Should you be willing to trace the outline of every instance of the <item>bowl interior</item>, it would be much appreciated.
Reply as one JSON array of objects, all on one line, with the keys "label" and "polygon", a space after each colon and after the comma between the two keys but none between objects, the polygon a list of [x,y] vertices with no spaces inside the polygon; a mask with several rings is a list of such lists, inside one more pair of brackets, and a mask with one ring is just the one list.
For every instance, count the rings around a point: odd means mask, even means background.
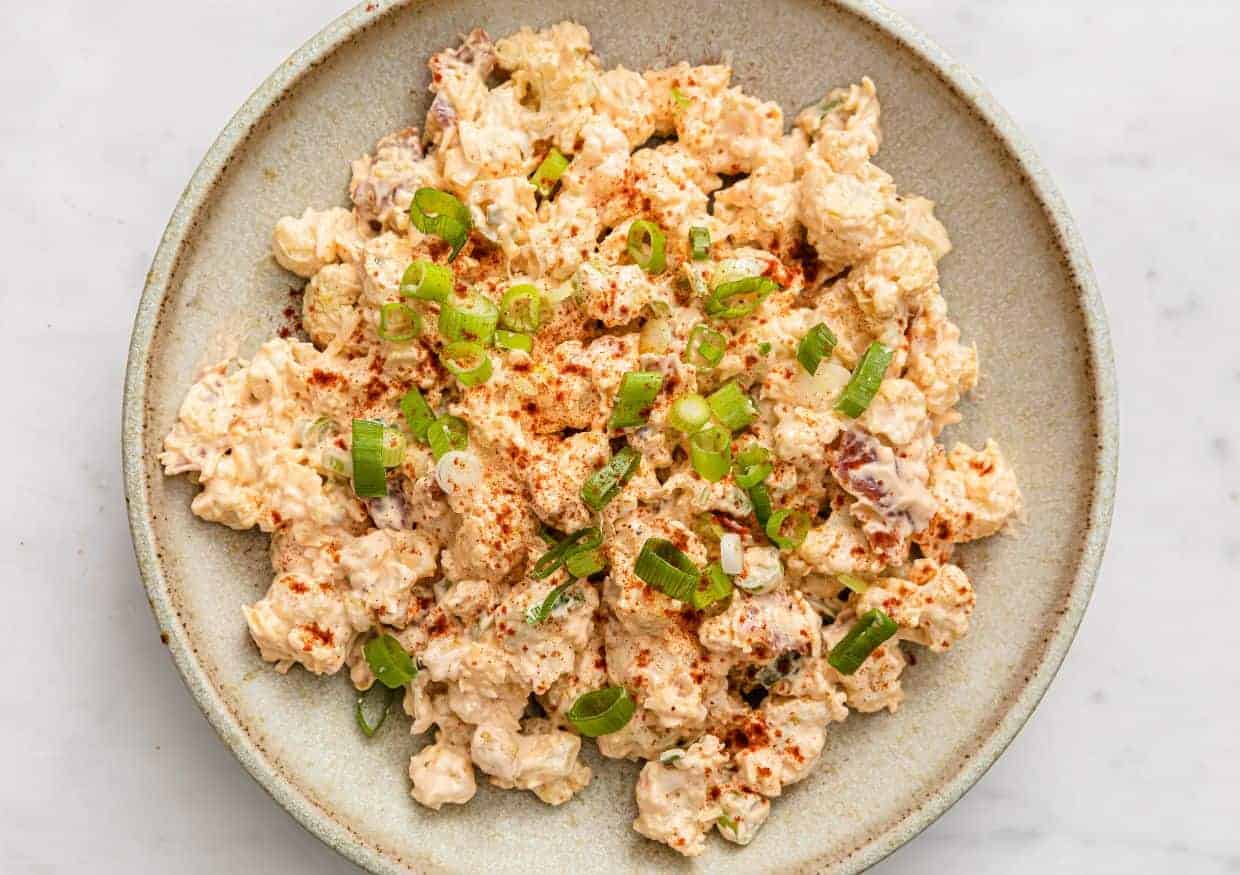
[{"label": "bowl interior", "polygon": [[369,742],[353,726],[351,691],[345,678],[315,679],[298,670],[283,678],[266,669],[249,640],[238,607],[261,596],[270,578],[265,537],[200,522],[188,510],[195,486],[160,474],[155,456],[197,367],[236,343],[245,354],[282,326],[295,282],[267,254],[274,221],[306,207],[346,203],[348,163],[387,131],[420,122],[427,105],[427,55],[479,24],[494,36],[571,17],[589,27],[604,64],[634,68],[731,56],[736,81],[752,93],[779,101],[788,117],[829,89],[869,74],[879,86],[886,140],[877,160],[905,190],[933,198],[957,248],[941,265],[943,290],[966,339],[978,345],[985,378],[951,437],[977,442],[993,435],[1011,457],[1028,501],[1028,524],[1019,538],[995,538],[959,551],[980,597],[970,636],[946,655],[916,650],[917,663],[905,672],[906,704],[897,715],[855,715],[832,729],[818,770],[775,802],[771,818],[748,851],[713,841],[696,865],[718,873],[791,870],[854,871],[913,834],[969,786],[1017,729],[1056,666],[1088,595],[1099,536],[1098,471],[1108,463],[1099,438],[1098,376],[1090,367],[1097,343],[1084,310],[1089,279],[1075,276],[1054,221],[1001,136],[934,67],[864,14],[807,0],[755,0],[737,3],[557,0],[531,5],[469,0],[436,0],[353,14],[335,30],[366,23],[338,46],[323,36],[282,70],[293,83],[252,125],[242,118],[212,154],[161,252],[168,270],[153,275],[150,308],[139,316],[127,437],[136,534],[152,598],[191,686],[226,739],[279,800],[325,839],[376,870],[521,872],[531,867],[583,868],[603,858],[617,871],[672,871],[689,865],[632,832],[634,765],[590,759],[597,779],[576,801],[554,809],[525,794],[481,788],[469,806],[430,813],[408,798],[407,757],[422,742],[407,735],[402,717]]}]

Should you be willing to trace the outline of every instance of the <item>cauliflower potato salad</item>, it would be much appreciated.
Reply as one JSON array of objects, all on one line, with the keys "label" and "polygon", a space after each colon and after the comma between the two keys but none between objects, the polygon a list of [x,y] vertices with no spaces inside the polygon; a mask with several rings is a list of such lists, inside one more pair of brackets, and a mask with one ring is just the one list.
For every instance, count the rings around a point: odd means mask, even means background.
[{"label": "cauliflower potato salad", "polygon": [[159,459],[168,475],[188,473],[201,488],[191,506],[201,519],[270,533],[273,580],[265,596],[241,610],[261,656],[278,671],[347,672],[358,690],[357,725],[369,737],[399,700],[416,733],[434,733],[408,765],[414,800],[432,809],[469,802],[480,779],[561,805],[589,786],[592,771],[580,758],[583,736],[606,757],[644,761],[636,787],[636,831],[687,856],[701,854],[710,831],[735,844],[751,843],[783,789],[811,773],[833,722],[902,705],[901,673],[917,647],[942,652],[967,633],[976,593],[952,555],[955,545],[1002,532],[1022,511],[1018,482],[998,446],[939,442],[978,375],[977,354],[949,319],[936,265],[952,248],[929,200],[905,193],[872,160],[880,148],[880,106],[872,80],[835,88],[787,124],[781,108],[731,86],[729,66],[683,64],[642,72],[602,66],[583,27],[570,22],[493,41],[479,29],[430,59],[432,102],[423,127],[394,131],[352,164],[349,207],[310,208],[275,225],[273,257],[305,283],[301,335],[271,338],[249,358],[209,366],[189,391]]}]

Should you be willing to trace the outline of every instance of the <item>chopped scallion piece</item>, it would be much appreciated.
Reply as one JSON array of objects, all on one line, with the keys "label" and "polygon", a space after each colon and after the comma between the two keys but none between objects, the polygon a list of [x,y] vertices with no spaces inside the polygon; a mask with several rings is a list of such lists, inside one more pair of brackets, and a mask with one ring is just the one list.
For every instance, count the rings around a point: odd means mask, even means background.
[{"label": "chopped scallion piece", "polygon": [[855,418],[863,414],[873,400],[894,354],[893,350],[875,341],[870,344],[856,368],[835,406],[835,410],[851,418]]},{"label": "chopped scallion piece", "polygon": [[782,550],[793,550],[799,547],[804,541],[810,527],[811,521],[808,515],[803,511],[795,509],[782,509],[771,514],[764,525],[764,529],[769,539]]},{"label": "chopped scallion piece", "polygon": [[728,382],[710,395],[707,400],[714,415],[722,424],[734,432],[744,429],[757,418],[757,410],[751,398],[734,382]]},{"label": "chopped scallion piece", "polygon": [[493,372],[492,363],[486,350],[479,342],[457,341],[446,345],[440,352],[440,360],[444,367],[458,379],[461,384],[467,387],[474,387],[487,381]]},{"label": "chopped scallion piece", "polygon": [[690,98],[683,93],[678,87],[672,87],[670,91],[670,96],[678,108],[683,109],[687,107],[691,102]]},{"label": "chopped scallion piece", "polygon": [[[355,714],[356,723],[365,736],[369,738],[373,737],[385,722],[388,714],[393,704],[400,695],[399,689],[390,689],[375,683],[367,692],[359,694],[356,701]],[[379,713],[376,721],[371,723],[365,712],[369,704],[368,700],[380,699],[382,703],[382,709]]]},{"label": "chopped scallion piece", "polygon": [[842,674],[848,675],[855,673],[875,649],[895,634],[898,629],[898,624],[880,609],[873,609],[860,616],[844,638],[831,649],[828,658],[829,664]]},{"label": "chopped scallion piece", "polygon": [[415,299],[443,303],[453,291],[454,277],[451,268],[425,260],[416,260],[407,268],[402,277],[399,289],[402,296],[411,297]]},{"label": "chopped scallion piece", "polygon": [[385,468],[393,468],[403,464],[407,448],[407,442],[403,433],[396,428],[384,427],[382,437],[382,462]]},{"label": "chopped scallion piece", "polygon": [[748,489],[755,516],[760,526],[765,527],[771,515],[772,507],[768,488],[763,481]]},{"label": "chopped scallion piece", "polygon": [[520,284],[512,287],[504,294],[500,307],[500,322],[504,327],[513,331],[531,333],[536,332],[541,324],[541,296],[536,287],[531,284]]},{"label": "chopped scallion piece", "polygon": [[634,566],[635,575],[653,588],[674,599],[691,604],[701,575],[700,569],[681,551],[669,541],[658,538],[648,538],[643,545]]},{"label": "chopped scallion piece", "polygon": [[711,239],[709,229],[702,226],[692,226],[689,230],[689,240],[692,260],[701,261],[708,258],[711,244]]},{"label": "chopped scallion piece", "polygon": [[526,613],[526,621],[528,625],[538,625],[545,621],[559,604],[565,592],[574,584],[576,580],[570,580],[553,588],[546,596],[542,602],[529,608]]},{"label": "chopped scallion piece", "polygon": [[624,373],[621,382],[608,424],[609,429],[623,428],[640,426],[645,424],[644,412],[652,405],[662,386],[664,378],[660,372],[630,372]]},{"label": "chopped scallion piece", "polygon": [[705,312],[712,317],[722,319],[730,319],[739,318],[753,313],[767,296],[780,287],[775,281],[765,276],[750,276],[722,283],[717,286],[705,303]]},{"label": "chopped scallion piece", "polygon": [[717,482],[727,475],[731,462],[731,454],[730,450],[731,436],[727,429],[715,425],[711,425],[691,435],[689,441],[689,454],[692,467],[702,478],[710,482]]},{"label": "chopped scallion piece", "polygon": [[551,195],[557,183],[569,165],[569,159],[557,148],[553,146],[530,178],[530,182],[537,188],[540,195],[547,198]]},{"label": "chopped scallion piece", "polygon": [[453,297],[441,305],[438,321],[438,331],[446,341],[470,341],[487,345],[491,340],[499,318],[499,311],[494,302],[479,292],[472,292],[464,298]]},{"label": "chopped scallion piece", "polygon": [[864,593],[869,587],[869,583],[860,577],[845,573],[835,575],[839,582],[852,591],[858,594]]},{"label": "chopped scallion piece", "polygon": [[711,409],[706,399],[695,393],[677,398],[671,406],[668,414],[667,421],[670,426],[684,433],[691,434],[699,430],[709,421],[711,414]]},{"label": "chopped scallion piece", "polygon": [[726,815],[720,815],[717,819],[717,824],[720,829],[727,829],[735,835],[739,835],[737,822],[732,818]]},{"label": "chopped scallion piece", "polygon": [[418,388],[414,386],[401,398],[400,407],[410,432],[417,441],[426,442],[427,430],[436,417],[433,411]]},{"label": "chopped scallion piece", "polygon": [[512,350],[519,350],[529,353],[533,348],[533,339],[529,334],[509,331],[502,329],[497,329],[494,334],[494,342],[496,347]]},{"label": "chopped scallion piece", "polygon": [[381,497],[387,495],[386,474],[383,462],[383,445],[384,425],[377,421],[353,419],[352,424],[352,433],[351,456],[354,492],[360,497]]},{"label": "chopped scallion piece", "polygon": [[391,634],[385,634],[368,640],[363,648],[363,653],[376,680],[389,689],[398,689],[416,678],[418,673],[416,663]]},{"label": "chopped scallion piece", "polygon": [[468,239],[472,223],[469,210],[459,199],[447,192],[425,186],[417,190],[409,209],[411,221],[421,233],[438,236],[448,242],[452,248],[448,261],[454,261]]},{"label": "chopped scallion piece", "polygon": [[567,713],[567,718],[581,735],[592,738],[613,733],[623,728],[631,719],[636,709],[635,703],[624,687],[613,686],[584,694],[577,699]]},{"label": "chopped scallion piece", "polygon": [[596,547],[589,549],[579,546],[570,551],[565,558],[564,566],[567,572],[575,578],[587,578],[605,569],[606,562],[601,550]]},{"label": "chopped scallion piece", "polygon": [[450,415],[443,415],[436,419],[427,429],[427,440],[435,460],[437,461],[448,452],[454,450],[465,450],[468,446],[468,426],[466,422],[458,417]]},{"label": "chopped scallion piece", "polygon": [[683,357],[684,361],[702,370],[714,368],[720,363],[727,349],[727,340],[723,334],[703,323],[699,323],[691,330]]},{"label": "chopped scallion piece", "polygon": [[830,357],[837,343],[837,338],[825,323],[818,323],[810,329],[798,344],[796,356],[798,360],[810,375],[814,375],[823,359]]},{"label": "chopped scallion piece", "polygon": [[771,342],[762,342],[758,344],[757,349],[759,355],[765,357],[771,352],[772,346]]},{"label": "chopped scallion piece", "polygon": [[718,562],[709,565],[694,591],[691,604],[696,610],[702,610],[717,602],[721,601],[729,597],[733,591],[733,585],[731,579],[723,570]]},{"label": "chopped scallion piece", "polygon": [[381,305],[377,334],[380,339],[392,343],[410,343],[420,334],[422,325],[420,315],[411,307],[403,303],[389,302]]},{"label": "chopped scallion piece", "polygon": [[733,465],[733,478],[736,485],[743,489],[748,490],[762,482],[772,473],[771,454],[767,448],[758,444],[749,444],[736,455]]},{"label": "chopped scallion piece", "polygon": [[664,232],[653,222],[646,220],[635,220],[630,226],[627,236],[627,250],[633,261],[648,273],[654,274],[662,272],[666,266],[666,257],[665,252],[666,240]]},{"label": "chopped scallion piece", "polygon": [[534,579],[543,579],[549,576],[562,566],[569,553],[577,549],[590,550],[601,545],[601,536],[597,528],[587,527],[571,533],[554,545],[539,558],[531,570],[529,575]]},{"label": "chopped scallion piece", "polygon": [[614,498],[638,470],[641,457],[639,452],[627,444],[622,448],[601,468],[589,477],[582,485],[580,495],[583,502],[593,511],[599,511]]}]

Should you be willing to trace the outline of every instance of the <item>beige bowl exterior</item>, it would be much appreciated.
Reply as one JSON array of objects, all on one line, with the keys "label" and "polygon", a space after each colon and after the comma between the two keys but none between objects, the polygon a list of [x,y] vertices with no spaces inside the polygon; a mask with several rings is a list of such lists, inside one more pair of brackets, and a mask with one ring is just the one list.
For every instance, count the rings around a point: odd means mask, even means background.
[{"label": "beige bowl exterior", "polygon": [[[977,780],[1018,731],[1050,683],[1082,617],[1105,544],[1117,471],[1116,389],[1106,322],[1087,257],[1062,201],[1011,121],[974,79],[904,21],[868,0],[740,0],[722,5],[712,0],[548,0],[535,4],[411,1],[363,4],[337,20],[288,59],[248,100],[209,151],[176,208],[154,261],[136,318],[124,399],[124,467],[135,548],[149,598],[173,658],[204,713],[250,773],[308,829],[352,860],[376,873],[569,871],[650,872],[856,872],[876,862],[933,821]],[[248,353],[281,325],[291,280],[268,256],[269,233],[277,218],[307,207],[345,203],[348,163],[389,130],[420,122],[427,105],[427,55],[478,24],[495,35],[566,18],[588,25],[604,63],[642,69],[680,60],[701,61],[731,54],[738,82],[757,95],[778,100],[789,117],[829,88],[869,74],[879,86],[886,140],[878,159],[904,189],[933,198],[957,248],[942,264],[944,293],[966,337],[978,345],[985,378],[954,436],[975,442],[994,435],[1009,453],[1026,493],[1029,521],[1021,537],[992,539],[960,551],[979,593],[972,633],[947,655],[917,651],[917,664],[905,673],[906,704],[897,715],[854,716],[832,730],[816,773],[775,802],[770,820],[747,851],[713,840],[706,854],[691,863],[633,833],[635,765],[588,758],[598,777],[578,799],[555,809],[525,794],[482,787],[472,804],[433,814],[408,798],[407,760],[418,744],[398,719],[371,742],[354,729],[348,680],[267,671],[248,638],[239,607],[261,595],[270,579],[266,537],[200,522],[188,510],[195,488],[184,479],[162,477],[155,457],[198,364],[227,336]]]}]

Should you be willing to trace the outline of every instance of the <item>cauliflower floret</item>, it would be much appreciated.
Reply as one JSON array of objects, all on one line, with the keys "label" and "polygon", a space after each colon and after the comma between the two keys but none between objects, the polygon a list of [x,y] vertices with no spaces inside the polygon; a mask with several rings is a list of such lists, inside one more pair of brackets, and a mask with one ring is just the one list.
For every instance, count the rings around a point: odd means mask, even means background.
[{"label": "cauliflower floret", "polygon": [[818,656],[821,637],[821,618],[799,592],[780,591],[751,596],[736,593],[726,611],[704,621],[698,631],[703,647],[739,662],[767,662],[784,653],[792,652],[807,656]]},{"label": "cauliflower floret", "polygon": [[636,699],[659,726],[684,730],[699,727],[705,723],[707,712],[703,697],[706,678],[700,670],[695,671],[700,661],[700,648],[693,634],[675,625],[666,627],[657,635],[631,634],[613,620],[607,624],[605,632],[607,667],[613,682],[633,691]]},{"label": "cauliflower floret", "polygon": [[414,584],[436,573],[437,543],[418,532],[376,529],[364,537],[355,539],[341,551],[340,565],[347,575],[352,590],[347,597],[353,622],[356,628],[363,631],[376,622],[399,627],[406,625],[409,619]]},{"label": "cauliflower floret", "polygon": [[324,210],[306,209],[300,217],[284,217],[277,222],[273,235],[272,246],[273,255],[283,268],[307,279],[317,273],[324,265],[340,261],[357,261],[367,237],[366,231],[357,222],[353,214],[344,208],[335,207]]},{"label": "cauliflower floret", "polygon": [[721,814],[717,820],[718,832],[724,839],[743,846],[749,844],[770,814],[771,806],[769,801],[759,794],[737,787],[732,787],[723,791],[719,799]]},{"label": "cauliflower floret", "polygon": [[975,387],[978,376],[977,348],[960,344],[960,329],[947,319],[946,303],[941,295],[932,295],[918,314],[913,317],[909,330],[909,347],[905,377],[918,385],[925,395],[927,408],[936,421],[936,430],[959,420],[959,414],[953,410],[962,394]]},{"label": "cauliflower floret", "polygon": [[929,488],[938,504],[938,510],[918,542],[926,550],[949,556],[952,544],[975,540],[1001,532],[1023,512],[1023,500],[1014,473],[994,440],[988,440],[982,450],[977,450],[958,442],[948,454],[939,449],[931,456]]},{"label": "cauliflower floret", "polygon": [[894,378],[883,380],[873,400],[857,422],[870,433],[887,439],[890,444],[899,447],[910,443],[917,437],[927,417],[925,397],[915,383],[904,379]]},{"label": "cauliflower floret", "polygon": [[520,474],[529,490],[534,514],[547,524],[565,532],[575,531],[588,525],[592,515],[580,499],[580,491],[583,483],[607,462],[611,454],[606,434],[596,432],[582,432],[563,439],[540,439],[532,443],[532,451]]},{"label": "cauliflower floret", "polygon": [[621,66],[603,73],[595,78],[596,94],[593,103],[593,109],[597,116],[604,116],[610,124],[621,131],[627,140],[627,149],[621,148],[624,153],[645,143],[655,132],[655,109],[648,84],[642,75]]},{"label": "cauliflower floret", "polygon": [[537,522],[523,498],[519,489],[505,474],[492,468],[485,470],[478,483],[464,485],[448,497],[449,506],[460,516],[460,523],[443,558],[444,571],[450,579],[473,578],[495,582],[503,581],[524,557],[524,541],[537,529]]},{"label": "cauliflower floret", "polygon": [[361,275],[357,265],[352,263],[326,265],[315,274],[307,285],[304,292],[302,320],[304,329],[318,348],[323,348],[338,338],[342,341],[348,337],[357,325],[360,315],[356,306],[362,289]]},{"label": "cauliflower floret", "polygon": [[439,740],[425,747],[411,758],[409,772],[413,784],[411,794],[416,801],[434,810],[439,810],[443,804],[465,804],[475,795],[476,789],[473,765],[470,760],[468,750],[463,746],[446,743],[441,731]]},{"label": "cauliflower floret", "polygon": [[712,100],[695,100],[692,95],[687,95],[687,102],[674,116],[679,144],[701,159],[710,172],[733,175],[753,171],[770,154],[778,151],[783,135],[783,117],[781,108],[775,102],[764,102],[744,94],[740,88],[730,88]]},{"label": "cauliflower floret", "polygon": [[577,761],[582,738],[571,733],[554,729],[545,721],[528,721],[524,732],[518,733],[501,726],[480,725],[474,731],[469,752],[475,765],[491,777],[491,784],[506,789],[517,788],[531,790],[544,801],[555,806],[569,800],[572,794],[587,785],[591,776],[590,769]]},{"label": "cauliflower floret", "polygon": [[296,662],[316,674],[333,674],[343,665],[355,634],[349,619],[342,593],[331,582],[317,582],[295,572],[277,575],[265,596],[253,605],[242,608],[249,629],[263,659],[275,663],[278,671],[285,672]]},{"label": "cauliflower floret", "polygon": [[667,303],[666,296],[654,287],[641,267],[631,264],[609,268],[587,263],[580,266],[574,276],[573,283],[580,295],[581,304],[586,315],[610,327],[625,325],[634,321],[652,301],[657,300]]},{"label": "cauliflower floret", "polygon": [[809,241],[817,252],[827,274],[832,274],[867,257],[881,248],[899,242],[903,225],[894,185],[890,176],[872,164],[866,163],[854,172],[841,172],[811,155],[806,163],[799,190],[798,217],[806,228]]},{"label": "cauliflower floret", "polygon": [[588,585],[570,585],[553,604],[551,612],[541,621],[531,623],[531,612],[540,608],[555,587],[567,582],[560,573],[543,580],[529,581],[513,589],[502,601],[495,614],[497,619],[487,638],[508,654],[513,673],[535,693],[544,693],[561,676],[573,670],[576,652],[587,645],[593,625],[593,616],[599,601],[596,589]]},{"label": "cauliflower floret", "polygon": [[810,572],[834,576],[842,573],[866,575],[873,575],[882,571],[886,563],[871,550],[868,540],[855,519],[846,512],[838,511],[831,514],[825,523],[812,527],[794,556],[789,558],[789,569],[800,576]]},{"label": "cauliflower floret", "polygon": [[844,432],[831,458],[830,471],[839,485],[857,499],[849,508],[849,513],[858,521],[874,549],[886,554],[889,564],[897,564],[907,550],[909,538],[915,533],[924,530],[938,507],[926,486],[927,473],[924,467],[903,459],[875,438],[857,429]]},{"label": "cauliflower floret", "polygon": [[782,788],[805,778],[816,763],[825,743],[825,728],[831,718],[825,702],[805,699],[768,700],[755,714],[744,735],[749,744],[736,753],[734,757],[739,777],[745,785],[768,797],[780,796]]},{"label": "cauliflower floret", "polygon": [[664,843],[685,856],[698,856],[705,850],[704,837],[720,816],[720,808],[717,802],[709,798],[709,792],[723,771],[726,759],[719,741],[714,735],[705,735],[691,746],[685,754],[666,765],[651,760],[643,767],[636,786],[636,797],[639,815],[633,824],[635,830],[651,839]]},{"label": "cauliflower floret", "polygon": [[367,154],[352,162],[352,176],[349,191],[359,219],[364,222],[381,224],[398,231],[408,230],[410,224],[409,211],[415,191],[423,187],[437,187],[438,183],[434,159],[425,160],[417,128],[407,128],[388,135],[378,141],[373,155]]},{"label": "cauliflower floret", "polygon": [[[907,663],[897,639],[891,639],[875,649],[854,673],[847,675],[842,674],[830,667],[829,674],[845,689],[847,705],[865,714],[887,709],[894,713],[903,701],[904,695],[900,682],[900,676]],[[823,630],[823,645],[828,652],[845,637],[855,623],[855,618],[848,619],[842,618]]]},{"label": "cauliflower floret", "polygon": [[968,578],[957,566],[949,564],[938,566],[930,560],[922,559],[913,564],[908,580],[892,577],[879,579],[868,587],[858,600],[856,610],[860,615],[873,608],[881,609],[899,625],[901,638],[923,644],[936,653],[944,651],[967,633],[976,598]]},{"label": "cauliflower floret", "polygon": [[837,170],[858,169],[876,154],[881,144],[880,117],[881,109],[873,81],[866,76],[860,84],[855,83],[845,88],[832,89],[823,100],[801,112],[796,119],[796,126],[813,138],[813,151]]}]

